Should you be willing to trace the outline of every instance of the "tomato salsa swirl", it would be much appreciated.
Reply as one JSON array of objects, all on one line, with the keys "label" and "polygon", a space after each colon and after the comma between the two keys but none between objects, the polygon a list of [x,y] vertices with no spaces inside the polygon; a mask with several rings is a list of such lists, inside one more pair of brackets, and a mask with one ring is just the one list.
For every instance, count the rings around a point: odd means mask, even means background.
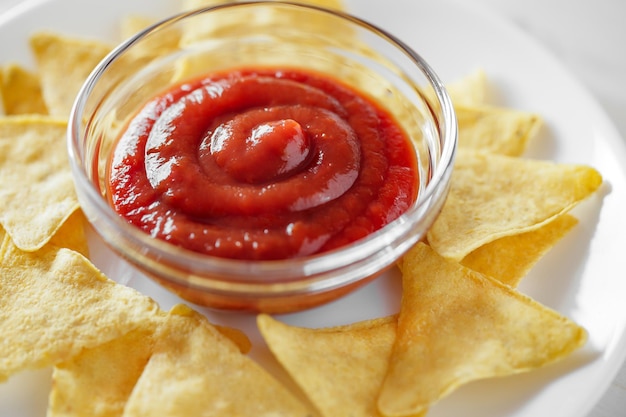
[{"label": "tomato salsa swirl", "polygon": [[129,222],[155,237],[196,252],[226,258],[260,260],[284,259],[320,253],[352,243],[381,228],[401,215],[416,199],[418,181],[415,152],[404,131],[385,110],[364,95],[328,76],[298,69],[258,69],[233,71],[209,75],[179,84],[145,104],[123,131],[114,147],[108,169],[108,195],[112,207]]}]

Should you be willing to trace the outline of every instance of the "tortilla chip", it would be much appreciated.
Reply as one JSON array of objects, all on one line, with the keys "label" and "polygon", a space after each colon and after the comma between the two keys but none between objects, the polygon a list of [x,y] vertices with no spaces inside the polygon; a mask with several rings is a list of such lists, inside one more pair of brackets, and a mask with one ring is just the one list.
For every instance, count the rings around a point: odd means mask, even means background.
[{"label": "tortilla chip", "polygon": [[404,257],[403,276],[404,290],[398,322],[397,336],[393,349],[388,373],[384,380],[379,399],[379,409],[387,416],[405,416],[425,411],[434,403],[465,383],[479,379],[509,375],[528,371],[566,357],[585,343],[587,334],[584,329],[564,316],[541,305],[504,284],[463,267],[457,263],[443,259],[425,244],[419,243]]},{"label": "tortilla chip", "polygon": [[48,111],[42,95],[41,86],[37,75],[17,64],[8,64],[0,70],[0,96],[5,115],[36,114],[46,115]]},{"label": "tortilla chip", "polygon": [[47,246],[36,252],[24,252],[11,243],[9,237],[5,236],[0,257],[0,365],[0,381],[19,371],[41,368],[65,361],[79,353],[82,349],[96,346],[122,336],[135,328],[158,311],[158,307],[154,301],[132,289],[115,283],[104,276],[85,257],[69,249]]},{"label": "tortilla chip", "polygon": [[535,264],[561,239],[578,223],[577,219],[569,214],[565,214],[537,229],[532,231],[502,238],[487,244],[473,251],[462,260],[461,264],[478,272],[496,279],[503,283],[513,287],[517,286]]},{"label": "tortilla chip", "polygon": [[455,111],[457,116],[459,133],[458,145],[460,149],[469,149],[511,156],[521,156],[525,151],[529,142],[537,133],[541,124],[541,119],[537,114],[506,108],[482,105],[478,106],[455,105]]},{"label": "tortilla chip", "polygon": [[79,206],[69,165],[66,148],[66,123],[43,116],[15,116],[0,119],[0,202],[0,222],[18,247],[27,251],[37,250],[47,243],[66,220]]},{"label": "tortilla chip", "polygon": [[[202,8],[207,7],[215,6],[224,3],[235,3],[236,0],[184,0],[182,3],[182,11],[189,11]],[[345,10],[345,8],[343,0],[299,0],[299,3],[313,5],[330,9],[339,10]]]},{"label": "tortilla chip", "polygon": [[455,163],[449,194],[440,215],[427,234],[429,244],[440,254],[449,259],[460,260],[479,247],[500,238],[535,230],[571,209],[598,189],[602,182],[602,177],[595,169],[589,166],[519,158],[476,152],[459,152]]},{"label": "tortilla chip", "polygon": [[37,65],[40,76],[44,100],[51,115],[65,118],[69,116],[72,107],[76,96],[88,76],[96,66],[112,49],[112,45],[95,40],[89,40],[81,38],[65,37],[55,33],[41,32],[33,35],[30,39],[30,43]]},{"label": "tortilla chip", "polygon": [[[165,312],[147,318],[137,328],[118,338],[90,349],[84,349],[81,353],[67,361],[55,366],[53,374],[53,385],[49,400],[47,417],[117,417],[122,416],[129,397],[154,351],[159,327],[167,324],[168,316]],[[241,331],[226,327],[216,327],[220,332],[233,340],[241,351],[249,351],[251,345],[249,340]],[[183,316],[192,321],[198,320],[202,321],[203,317],[191,315]],[[174,310],[182,311],[188,307],[176,306]]]},{"label": "tortilla chip", "polygon": [[152,336],[156,327],[155,321],[145,320],[139,327],[118,338],[90,349],[85,349],[69,361],[56,365],[53,372],[53,383],[49,398],[47,417],[80,417],[84,416],[97,417],[118,417],[122,415],[127,401],[133,389],[152,353],[155,341]]},{"label": "tortilla chip", "polygon": [[482,105],[487,103],[488,87],[487,77],[485,71],[481,69],[479,69],[470,73],[459,79],[453,81],[446,84],[446,89],[454,105],[477,106]]},{"label": "tortilla chip", "polygon": [[246,354],[250,352],[252,348],[252,343],[244,332],[236,328],[225,326],[220,325],[212,324],[216,330],[235,344],[241,353]]},{"label": "tortilla chip", "polygon": [[52,237],[48,243],[48,245],[60,248],[67,248],[77,252],[86,257],[89,257],[89,248],[85,228],[86,218],[82,210],[77,210],[72,213],[59,229]]},{"label": "tortilla chip", "polygon": [[220,333],[201,316],[190,309],[180,306],[171,310],[165,324],[159,327],[154,351],[132,393],[124,411],[123,417],[162,415],[169,417],[203,415],[236,417],[241,416],[277,415],[309,417],[313,414],[299,402],[294,395],[251,359],[241,353],[234,344]]},{"label": "tortilla chip", "polygon": [[[180,37],[180,31],[173,29],[169,30],[163,30],[146,41],[139,44],[138,49],[133,46],[133,53],[140,55],[153,56],[157,56],[162,54],[166,54],[177,49],[179,45]],[[127,39],[152,25],[157,22],[151,18],[135,15],[126,15],[121,22],[121,35],[122,39]]]},{"label": "tortilla chip", "polygon": [[259,328],[271,351],[323,416],[332,417],[340,416],[365,417],[379,416],[376,403],[376,398],[387,370],[388,363],[396,333],[396,317],[392,316],[331,328],[313,329],[290,326],[280,322],[267,315],[259,315],[257,320]]},{"label": "tortilla chip", "polygon": [[[319,55],[320,37],[324,37],[332,28],[333,36],[327,39],[338,45],[354,44],[354,32],[346,25],[337,25],[328,29],[326,20],[313,14],[302,15],[303,10],[282,8],[275,10],[265,9],[263,13],[244,7],[240,8],[221,11],[216,14],[208,14],[200,16],[188,22],[181,31],[180,46],[186,47],[205,40],[218,38],[229,41],[228,47],[214,48],[202,54],[187,56],[180,61],[174,80],[183,80],[212,72],[244,66],[293,66],[294,57],[314,56]],[[306,64],[313,70],[323,71],[334,74],[345,65],[346,57],[336,54],[328,59],[312,59]],[[225,2],[213,0],[188,0],[183,3],[183,10],[187,11],[219,5]],[[339,0],[306,0],[299,3],[309,4],[341,10],[343,6]],[[271,38],[278,40],[270,46],[264,43],[252,42],[240,42],[239,37],[254,35],[267,39]],[[304,36],[291,30],[297,26],[302,31],[307,31],[317,36]],[[331,48],[326,46],[327,56],[332,54]]]}]

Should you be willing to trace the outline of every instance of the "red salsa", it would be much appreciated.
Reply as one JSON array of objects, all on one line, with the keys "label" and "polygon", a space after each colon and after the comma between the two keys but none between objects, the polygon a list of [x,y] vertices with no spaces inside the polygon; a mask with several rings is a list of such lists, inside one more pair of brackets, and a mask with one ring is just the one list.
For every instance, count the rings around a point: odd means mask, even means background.
[{"label": "red salsa", "polygon": [[155,237],[190,250],[218,257],[258,260],[283,259],[320,253],[352,243],[381,228],[401,215],[416,199],[418,181],[415,154],[407,136],[390,115],[366,96],[332,78],[308,71],[289,69],[257,69],[215,74],[180,84],[149,101],[127,125],[113,150],[108,173],[108,194],[112,207],[129,222]]}]

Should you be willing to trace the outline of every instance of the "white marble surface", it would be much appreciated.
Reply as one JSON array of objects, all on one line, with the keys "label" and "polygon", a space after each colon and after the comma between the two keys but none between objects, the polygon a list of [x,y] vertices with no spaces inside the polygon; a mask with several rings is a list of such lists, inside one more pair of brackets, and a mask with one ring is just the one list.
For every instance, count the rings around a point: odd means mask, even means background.
[{"label": "white marble surface", "polygon": [[[591,92],[609,115],[622,136],[626,137],[626,1],[620,0],[469,0],[488,6],[526,31],[557,56],[570,70]],[[624,364],[607,391],[588,417],[626,417],[626,364]],[[20,0],[0,0],[0,13],[4,12],[20,2]]]}]

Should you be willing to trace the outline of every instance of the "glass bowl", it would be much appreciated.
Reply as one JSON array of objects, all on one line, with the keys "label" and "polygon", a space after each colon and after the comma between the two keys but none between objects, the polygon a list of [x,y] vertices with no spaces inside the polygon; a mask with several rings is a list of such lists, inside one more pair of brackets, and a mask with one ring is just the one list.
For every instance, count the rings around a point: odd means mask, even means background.
[{"label": "glass bowl", "polygon": [[[422,239],[436,218],[447,196],[457,141],[456,117],[450,100],[440,79],[427,63],[407,45],[382,29],[345,13],[292,3],[259,1],[215,6],[176,15],[150,27],[121,44],[102,61],[87,79],[74,104],[68,129],[69,154],[79,200],[88,220],[98,234],[113,251],[149,277],[190,302],[211,308],[242,311],[278,313],[302,310],[336,299],[371,281],[392,266],[409,248]],[[266,261],[235,260],[196,253],[155,238],[126,222],[110,205],[107,194],[107,165],[120,131],[147,101],[168,87],[185,79],[232,68],[257,65],[308,69],[327,74],[369,95],[389,111],[409,135],[416,155],[419,179],[417,200],[405,213],[381,229],[350,245],[325,253],[295,258]],[[176,49],[165,46],[173,37],[178,37]]]}]

